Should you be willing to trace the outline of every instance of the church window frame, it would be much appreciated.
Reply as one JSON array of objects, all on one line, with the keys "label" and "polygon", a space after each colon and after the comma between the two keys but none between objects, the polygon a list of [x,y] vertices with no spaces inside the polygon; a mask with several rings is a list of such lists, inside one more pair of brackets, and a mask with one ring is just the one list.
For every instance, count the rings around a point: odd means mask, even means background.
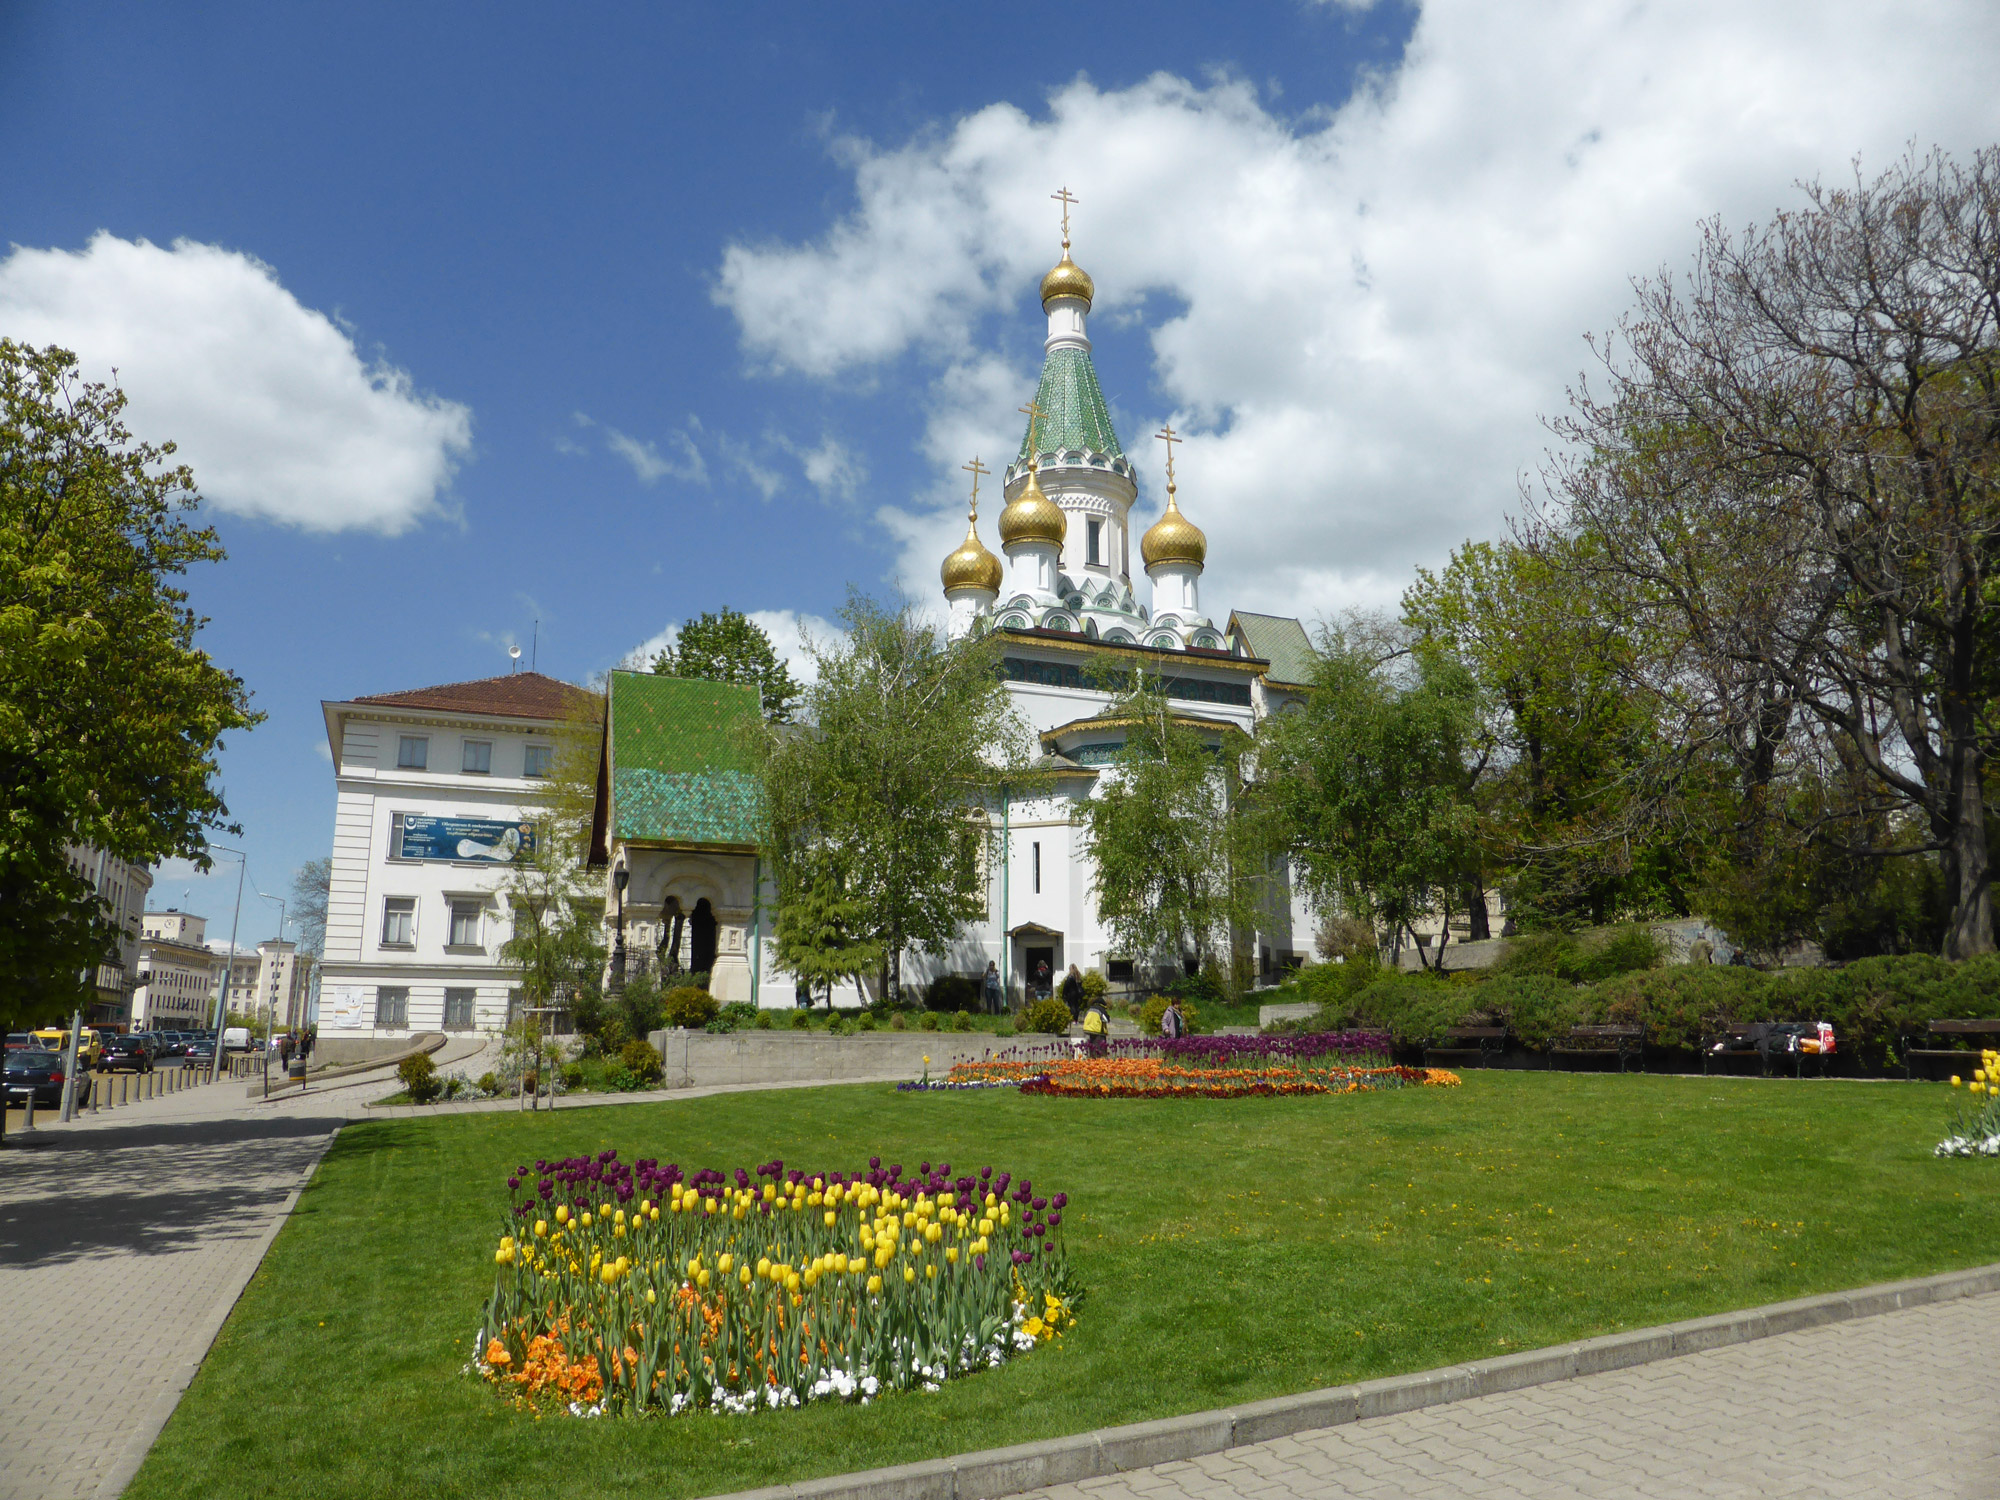
[{"label": "church window frame", "polygon": [[1039,895],[1042,891],[1042,846],[1040,841],[1032,841],[1031,848],[1032,892]]},{"label": "church window frame", "polygon": [[1102,540],[1104,523],[1101,519],[1091,518],[1086,523],[1087,550],[1086,557],[1087,564],[1093,566],[1103,566]]}]

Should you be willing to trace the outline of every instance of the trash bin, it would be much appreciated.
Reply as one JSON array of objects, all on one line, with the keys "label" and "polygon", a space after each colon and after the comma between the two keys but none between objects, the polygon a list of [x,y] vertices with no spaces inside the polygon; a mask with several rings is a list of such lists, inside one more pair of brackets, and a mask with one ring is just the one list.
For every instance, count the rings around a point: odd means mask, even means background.
[{"label": "trash bin", "polygon": [[303,1087],[306,1079],[306,1063],[304,1058],[300,1057],[291,1060],[288,1066],[288,1078]]}]

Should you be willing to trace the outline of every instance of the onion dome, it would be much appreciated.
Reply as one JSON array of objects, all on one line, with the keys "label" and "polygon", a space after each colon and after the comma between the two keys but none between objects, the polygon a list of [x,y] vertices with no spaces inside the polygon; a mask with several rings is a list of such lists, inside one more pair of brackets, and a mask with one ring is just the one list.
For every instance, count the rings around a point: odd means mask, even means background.
[{"label": "onion dome", "polygon": [[947,556],[941,568],[943,588],[948,593],[961,589],[977,589],[997,595],[1003,579],[1002,566],[998,558],[985,548],[977,535],[976,522],[969,518],[967,536],[958,548]]},{"label": "onion dome", "polygon": [[1094,284],[1091,277],[1072,261],[1066,245],[1060,260],[1042,279],[1040,292],[1043,308],[1046,313],[1051,302],[1060,297],[1074,297],[1082,300],[1087,310],[1094,297]]},{"label": "onion dome", "polygon": [[1004,546],[1036,541],[1061,545],[1066,535],[1066,520],[1063,513],[1041,490],[1034,469],[1030,468],[1026,482],[1018,496],[1004,508],[999,519],[999,531]]},{"label": "onion dome", "polygon": [[1171,562],[1189,563],[1200,569],[1205,563],[1206,541],[1205,534],[1179,512],[1174,489],[1170,484],[1166,510],[1161,519],[1146,531],[1142,539],[1141,551],[1144,564],[1149,569],[1157,564]]}]

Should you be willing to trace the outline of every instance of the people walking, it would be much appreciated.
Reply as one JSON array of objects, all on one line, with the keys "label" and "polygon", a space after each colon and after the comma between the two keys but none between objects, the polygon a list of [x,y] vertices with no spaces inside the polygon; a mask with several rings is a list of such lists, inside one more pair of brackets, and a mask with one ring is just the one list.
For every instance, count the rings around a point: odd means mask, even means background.
[{"label": "people walking", "polygon": [[1095,997],[1090,1000],[1082,1018],[1082,1026],[1084,1031],[1083,1050],[1087,1056],[1104,1056],[1108,1051],[1109,1015],[1102,997]]},{"label": "people walking", "polygon": [[1004,1009],[1004,995],[1001,981],[996,962],[989,960],[982,984],[982,997],[984,1012],[990,1015],[1000,1014]]},{"label": "people walking", "polygon": [[1185,1017],[1179,1006],[1177,998],[1169,997],[1168,1004],[1161,1017],[1161,1034],[1163,1038],[1178,1038],[1186,1035],[1186,1024]]},{"label": "people walking", "polygon": [[1061,991],[1062,1001],[1071,1013],[1073,1020],[1080,1019],[1084,1008],[1084,994],[1081,976],[1077,966],[1073,962],[1062,982]]}]

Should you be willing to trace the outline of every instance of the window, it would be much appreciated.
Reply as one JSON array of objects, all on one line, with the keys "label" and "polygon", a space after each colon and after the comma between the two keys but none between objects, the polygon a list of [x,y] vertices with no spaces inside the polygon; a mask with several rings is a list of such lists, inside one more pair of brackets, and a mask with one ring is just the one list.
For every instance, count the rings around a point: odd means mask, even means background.
[{"label": "window", "polygon": [[414,946],[415,898],[392,898],[385,899],[382,945],[407,947]]},{"label": "window", "polygon": [[1087,564],[1092,565],[1102,565],[1102,521],[1093,519],[1087,522]]},{"label": "window", "polygon": [[481,906],[477,901],[453,900],[450,904],[450,927],[449,944],[455,947],[477,947],[480,942]]},{"label": "window", "polygon": [[408,1024],[407,1016],[409,991],[407,987],[381,987],[377,989],[374,1024],[377,1029],[406,1029]]},{"label": "window", "polygon": [[492,747],[490,742],[467,739],[463,743],[463,753],[462,770],[470,774],[489,774],[491,767],[491,751]]},{"label": "window", "polygon": [[1106,959],[1106,976],[1109,981],[1115,983],[1130,983],[1134,976],[1134,962],[1129,959]]},{"label": "window", "polygon": [[476,991],[470,988],[446,988],[445,995],[443,1026],[445,1030],[469,1030],[473,1028]]},{"label": "window", "polygon": [[1040,893],[1042,888],[1042,875],[1041,844],[1037,841],[1031,845],[1032,859],[1032,889],[1034,893]]},{"label": "window", "polygon": [[399,737],[397,768],[402,769],[427,769],[428,737],[404,735]]},{"label": "window", "polygon": [[548,745],[530,744],[525,748],[523,776],[532,779],[543,779],[549,777],[553,754],[553,747]]}]

